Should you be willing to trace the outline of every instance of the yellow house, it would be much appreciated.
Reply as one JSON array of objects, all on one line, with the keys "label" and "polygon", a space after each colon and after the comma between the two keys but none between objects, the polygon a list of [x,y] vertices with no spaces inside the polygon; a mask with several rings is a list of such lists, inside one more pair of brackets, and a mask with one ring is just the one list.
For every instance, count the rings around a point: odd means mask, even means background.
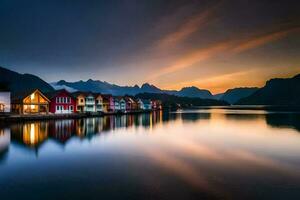
[{"label": "yellow house", "polygon": [[85,107],[86,101],[85,102],[86,94],[84,93],[78,92],[74,92],[76,93],[73,93],[73,95],[76,99],[76,103],[77,109],[76,107],[77,112],[80,112],[81,113],[85,111]]},{"label": "yellow house", "polygon": [[36,90],[29,92],[25,92],[22,94],[17,94],[13,96],[12,101],[12,111],[21,114],[32,114],[37,113],[35,114],[44,113],[48,113],[49,111],[49,104],[50,100],[45,96],[37,89]]}]

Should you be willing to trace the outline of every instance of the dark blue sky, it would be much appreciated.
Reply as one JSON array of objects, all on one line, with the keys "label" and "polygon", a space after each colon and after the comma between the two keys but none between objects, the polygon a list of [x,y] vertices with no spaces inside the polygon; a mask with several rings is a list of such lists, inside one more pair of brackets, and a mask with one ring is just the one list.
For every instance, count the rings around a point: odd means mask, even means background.
[{"label": "dark blue sky", "polygon": [[234,86],[261,86],[266,79],[273,77],[286,77],[300,72],[300,7],[298,1],[255,1],[237,0],[211,1],[192,0],[188,1],[170,0],[108,0],[104,1],[80,0],[0,0],[0,65],[22,73],[32,73],[38,75],[49,82],[64,79],[70,81],[93,79],[98,79],[124,85],[140,84],[147,81],[164,88],[175,89],[185,86],[194,85],[218,92]]}]

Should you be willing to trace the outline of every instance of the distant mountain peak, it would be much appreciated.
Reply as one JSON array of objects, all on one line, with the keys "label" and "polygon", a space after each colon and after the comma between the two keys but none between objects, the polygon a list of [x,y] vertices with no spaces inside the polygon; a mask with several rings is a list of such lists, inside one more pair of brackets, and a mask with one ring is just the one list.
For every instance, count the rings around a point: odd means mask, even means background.
[{"label": "distant mountain peak", "polygon": [[63,85],[67,82],[65,80],[61,80],[56,83],[56,84],[61,85]]}]

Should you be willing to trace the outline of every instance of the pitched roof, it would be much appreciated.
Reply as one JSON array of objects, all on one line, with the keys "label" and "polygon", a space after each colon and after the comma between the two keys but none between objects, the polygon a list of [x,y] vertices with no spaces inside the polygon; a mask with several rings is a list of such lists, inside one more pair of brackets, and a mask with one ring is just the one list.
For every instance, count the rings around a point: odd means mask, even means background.
[{"label": "pitched roof", "polygon": [[71,98],[75,98],[71,93],[64,89],[59,89],[61,90],[56,90],[51,92],[45,93],[45,97],[46,96],[50,99],[52,99],[57,96],[61,93],[64,92],[68,94]]},{"label": "pitched roof", "polygon": [[22,102],[24,98],[28,97],[28,96],[36,91],[38,91],[46,100],[50,102],[50,100],[38,89],[27,89],[29,90],[25,90],[21,92],[16,93],[12,93],[12,103],[17,103]]}]

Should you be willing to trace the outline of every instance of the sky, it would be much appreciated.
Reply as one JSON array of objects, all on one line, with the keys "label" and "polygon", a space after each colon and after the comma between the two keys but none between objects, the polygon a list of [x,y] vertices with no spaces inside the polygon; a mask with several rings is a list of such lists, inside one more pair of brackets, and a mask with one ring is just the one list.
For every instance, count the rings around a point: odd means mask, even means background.
[{"label": "sky", "polygon": [[146,82],[153,84],[163,89],[178,89],[188,86],[194,86],[204,89],[208,89],[213,93],[223,92],[230,88],[243,87],[263,86],[266,80],[276,77],[291,77],[300,72],[300,2],[289,0],[220,0],[68,0],[0,0],[0,66],[22,73],[29,73],[37,75],[48,82],[54,82],[59,80],[74,81],[91,79],[105,81],[121,85],[140,85]]}]

